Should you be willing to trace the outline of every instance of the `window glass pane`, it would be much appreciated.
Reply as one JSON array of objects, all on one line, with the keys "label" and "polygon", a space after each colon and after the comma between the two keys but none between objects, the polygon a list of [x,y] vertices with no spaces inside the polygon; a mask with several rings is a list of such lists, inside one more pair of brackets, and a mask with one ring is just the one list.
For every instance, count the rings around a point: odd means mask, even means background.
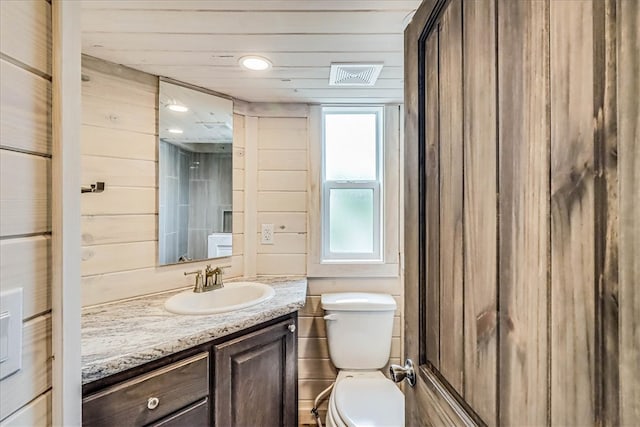
[{"label": "window glass pane", "polygon": [[326,180],[376,180],[376,114],[372,113],[365,114],[325,114],[325,168]]},{"label": "window glass pane", "polygon": [[330,252],[337,253],[372,253],[374,249],[373,237],[374,233],[374,193],[372,189],[330,189],[329,206],[329,230]]}]

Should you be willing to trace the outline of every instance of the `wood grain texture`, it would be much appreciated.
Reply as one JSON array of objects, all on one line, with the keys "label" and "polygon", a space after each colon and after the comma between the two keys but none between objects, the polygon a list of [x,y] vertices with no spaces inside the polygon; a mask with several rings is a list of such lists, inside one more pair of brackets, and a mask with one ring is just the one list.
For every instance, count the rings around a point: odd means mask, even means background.
[{"label": "wood grain texture", "polygon": [[498,335],[497,286],[497,138],[496,120],[497,116],[496,87],[497,83],[495,31],[489,30],[496,27],[496,9],[494,0],[484,0],[463,3],[463,51],[464,145],[464,227],[464,364],[465,378],[463,395],[465,400],[488,425],[497,425],[496,400],[497,350]]},{"label": "wood grain texture", "polygon": [[158,93],[158,77],[112,63],[85,56],[83,58],[83,66],[82,73],[84,79],[82,83],[82,94],[101,98],[119,103],[135,105],[147,108],[157,105]]},{"label": "wood grain texture", "polygon": [[640,6],[637,1],[619,0],[617,4],[617,14],[619,21],[617,44],[618,52],[618,109],[617,114],[618,132],[619,186],[620,203],[619,271],[620,333],[619,337],[620,365],[620,421],[622,426],[640,425],[640,291],[638,287],[640,280],[640,184],[640,106],[637,95],[640,91]]},{"label": "wood grain texture", "polygon": [[275,425],[286,426],[295,426],[298,418],[297,408],[298,392],[296,385],[297,376],[296,351],[296,336],[288,330],[288,326],[297,324],[295,319],[289,319],[240,338],[215,346],[215,424],[222,426],[245,426],[260,425],[267,420]]},{"label": "wood grain texture", "polygon": [[463,238],[463,158],[463,125],[462,74],[462,6],[460,0],[453,0],[444,12],[440,25],[439,52],[439,98],[440,158],[439,162],[440,192],[440,365],[439,370],[459,393],[463,393],[464,361],[463,332]]},{"label": "wood grain texture", "polygon": [[594,153],[593,100],[594,93],[593,34],[593,6],[591,1],[551,1],[550,6],[550,64],[551,86],[551,236],[551,385],[551,423],[562,425],[586,425],[595,423],[595,385],[594,347],[595,333],[594,220]]},{"label": "wood grain texture", "polygon": [[418,403],[419,418],[407,422],[408,425],[436,427],[445,426],[473,426],[478,425],[470,419],[437,377],[431,372],[425,371],[424,375],[420,375],[424,380],[417,383],[415,392],[420,394],[422,398]]},{"label": "wood grain texture", "polygon": [[[176,33],[207,34],[215,33],[224,34],[245,33],[244,29],[233,23],[243,20],[251,22],[254,33],[290,33],[299,34],[305,32],[325,33],[332,32],[348,34],[359,33],[364,24],[373,33],[401,31],[401,23],[405,13],[403,10],[370,11],[350,11],[350,13],[333,14],[329,11],[321,11],[307,12],[283,10],[279,11],[277,20],[267,11],[261,10],[227,11],[224,15],[217,11],[207,10],[190,11],[186,10],[178,11],[148,10],[106,10],[96,11],[88,10],[83,16],[83,26],[94,32],[108,32],[161,33],[171,27]],[[394,25],[390,26],[387,20],[393,20]],[[179,22],[175,22],[176,13],[179,18]]]},{"label": "wood grain texture", "polygon": [[25,64],[47,75],[51,75],[51,6],[49,2],[38,0],[6,1],[0,2],[0,51],[4,54]]},{"label": "wood grain texture", "polygon": [[0,149],[0,173],[2,178],[0,182],[0,236],[11,236],[35,233],[45,233],[51,230],[50,192],[51,188],[51,162],[49,158]]},{"label": "wood grain texture", "polygon": [[264,171],[270,170],[303,171],[307,171],[307,151],[299,149],[297,150],[283,150],[266,149],[258,151],[258,169]]},{"label": "wood grain texture", "polygon": [[306,197],[306,192],[289,192],[273,191],[271,192],[260,192],[257,196],[257,207],[259,212],[307,212]]},{"label": "wood grain texture", "polygon": [[114,129],[123,130],[152,135],[156,134],[156,115],[157,111],[155,106],[142,106],[109,99],[105,96],[98,96],[83,94],[82,99],[83,109],[82,124]]},{"label": "wood grain texture", "polygon": [[514,2],[505,0],[498,3],[498,27],[499,41],[498,78],[500,82],[499,114],[500,250],[500,308],[502,313],[500,328],[500,422],[509,425],[541,425],[547,423],[548,365],[547,329],[549,252],[549,125],[549,2]]},{"label": "wood grain texture", "polygon": [[[51,388],[51,315],[37,317],[23,324],[22,370],[4,379],[0,383],[0,420],[2,420]],[[6,390],[12,391],[7,394]]]},{"label": "wood grain texture", "polygon": [[105,182],[112,186],[150,187],[157,188],[156,176],[157,164],[155,161],[132,159],[101,157],[86,155],[82,157],[82,183],[87,186],[98,181]]},{"label": "wood grain texture", "polygon": [[107,244],[82,247],[82,258],[81,271],[83,276],[101,274],[152,267],[156,265],[157,257],[157,241],[151,241],[124,243]]},{"label": "wood grain texture", "polygon": [[[51,103],[50,82],[45,79],[4,60],[0,59],[0,107],[0,145],[43,154],[51,154]],[[7,1],[1,4],[6,5]]]},{"label": "wood grain texture", "polygon": [[596,381],[600,384],[596,397],[599,402],[599,417],[603,425],[620,425],[620,401],[619,316],[619,281],[619,212],[620,208],[618,186],[617,93],[616,87],[617,73],[617,39],[616,4],[615,0],[594,3],[594,59],[595,63],[594,76],[601,76],[594,83],[595,148],[597,174],[595,179],[596,203],[596,217],[595,232],[597,237],[595,253],[596,259],[595,273],[599,284],[596,314]]},{"label": "wood grain texture", "polygon": [[104,244],[123,243],[130,242],[149,241],[157,239],[157,217],[154,213],[144,215],[86,215],[81,218],[82,238],[82,245],[87,246]]},{"label": "wood grain texture", "polygon": [[157,192],[156,188],[135,187],[110,187],[106,181],[104,193],[86,193],[82,200],[81,211],[82,215],[112,215],[129,214],[133,215],[150,214],[156,214],[157,210],[156,200]]},{"label": "wood grain texture", "polygon": [[174,413],[149,426],[152,427],[170,427],[193,426],[205,426],[210,424],[210,408],[209,399],[204,399],[196,403]]},{"label": "wood grain texture", "polygon": [[20,409],[10,416],[1,421],[0,424],[3,427],[14,427],[37,426],[49,426],[52,422],[52,412],[51,391],[47,391],[45,394],[41,395]]},{"label": "wood grain texture", "polygon": [[424,326],[426,333],[426,357],[436,368],[440,368],[440,275],[439,244],[439,220],[440,216],[439,201],[439,128],[439,108],[438,31],[433,31],[426,41],[425,60],[425,130],[426,134],[425,149],[426,174],[425,181],[426,200],[424,208],[427,214],[426,223],[426,240],[435,244],[426,245],[426,271],[425,284],[419,284],[426,287],[426,298],[429,309],[426,314],[426,322]]},{"label": "wood grain texture", "polygon": [[[147,373],[107,388],[89,396],[83,397],[82,406],[83,412],[82,417],[83,425],[103,426],[132,424],[137,425],[146,425],[162,418],[200,399],[209,395],[209,352],[203,352],[189,358]],[[147,409],[147,401],[151,396],[160,399],[160,404],[153,410]]]},{"label": "wood grain texture", "polygon": [[258,170],[258,191],[306,191],[307,181],[307,171],[270,171]]},{"label": "wood grain texture", "polygon": [[156,136],[151,134],[142,134],[123,130],[106,128],[88,125],[83,125],[81,137],[81,151],[83,155],[87,155],[118,158],[157,161],[156,144]]},{"label": "wood grain texture", "polygon": [[19,287],[23,288],[23,319],[30,318],[50,310],[51,306],[50,287],[51,275],[50,271],[51,257],[51,240],[49,236],[35,236],[21,238],[0,240],[0,289],[5,290]]},{"label": "wood grain texture", "polygon": [[[307,132],[306,127],[302,127],[295,121],[300,121],[306,125],[306,119],[276,119],[270,118],[267,124],[262,123],[265,119],[260,119],[259,132],[259,147],[262,149],[287,150],[299,150],[306,149],[307,143]],[[274,126],[273,121],[280,120],[284,122],[281,128],[267,127]],[[290,125],[290,128],[286,128],[285,124]]]},{"label": "wood grain texture", "polygon": [[306,275],[306,254],[275,254],[259,253],[256,257],[256,266],[258,274],[273,275],[280,275],[284,274],[295,275]]}]

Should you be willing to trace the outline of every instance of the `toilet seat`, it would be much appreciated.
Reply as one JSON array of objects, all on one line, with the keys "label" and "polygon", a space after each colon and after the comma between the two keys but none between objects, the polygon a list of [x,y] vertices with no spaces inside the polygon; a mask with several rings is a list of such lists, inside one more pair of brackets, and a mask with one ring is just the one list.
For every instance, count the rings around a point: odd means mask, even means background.
[{"label": "toilet seat", "polygon": [[330,398],[327,425],[333,425],[339,427],[359,427],[372,426],[387,427],[404,425],[404,395],[392,381],[388,379],[379,371],[340,371],[336,384]]}]

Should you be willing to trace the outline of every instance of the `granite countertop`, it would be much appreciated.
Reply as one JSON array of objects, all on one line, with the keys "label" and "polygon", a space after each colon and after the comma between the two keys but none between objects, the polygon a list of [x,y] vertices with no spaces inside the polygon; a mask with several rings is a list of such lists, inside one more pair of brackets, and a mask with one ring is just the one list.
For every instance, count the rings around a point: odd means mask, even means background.
[{"label": "granite countertop", "polygon": [[268,301],[245,309],[224,313],[208,315],[177,315],[164,310],[164,303],[167,298],[186,289],[176,290],[87,308],[82,311],[82,383],[86,384],[163,357],[213,340],[296,311],[303,307],[306,299],[307,279],[300,277],[259,277],[230,279],[228,283],[245,280],[261,282],[271,285],[275,291],[275,296]]}]

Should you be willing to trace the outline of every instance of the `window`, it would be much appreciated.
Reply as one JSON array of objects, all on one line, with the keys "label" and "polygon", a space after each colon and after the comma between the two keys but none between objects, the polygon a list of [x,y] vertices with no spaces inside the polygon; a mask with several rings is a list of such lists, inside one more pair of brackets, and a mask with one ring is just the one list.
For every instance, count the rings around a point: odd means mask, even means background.
[{"label": "window", "polygon": [[321,200],[322,222],[322,262],[370,261],[375,262],[383,262],[382,250],[383,196],[382,192],[383,162],[383,107],[323,107],[322,112],[322,164],[321,177],[322,193]]}]

